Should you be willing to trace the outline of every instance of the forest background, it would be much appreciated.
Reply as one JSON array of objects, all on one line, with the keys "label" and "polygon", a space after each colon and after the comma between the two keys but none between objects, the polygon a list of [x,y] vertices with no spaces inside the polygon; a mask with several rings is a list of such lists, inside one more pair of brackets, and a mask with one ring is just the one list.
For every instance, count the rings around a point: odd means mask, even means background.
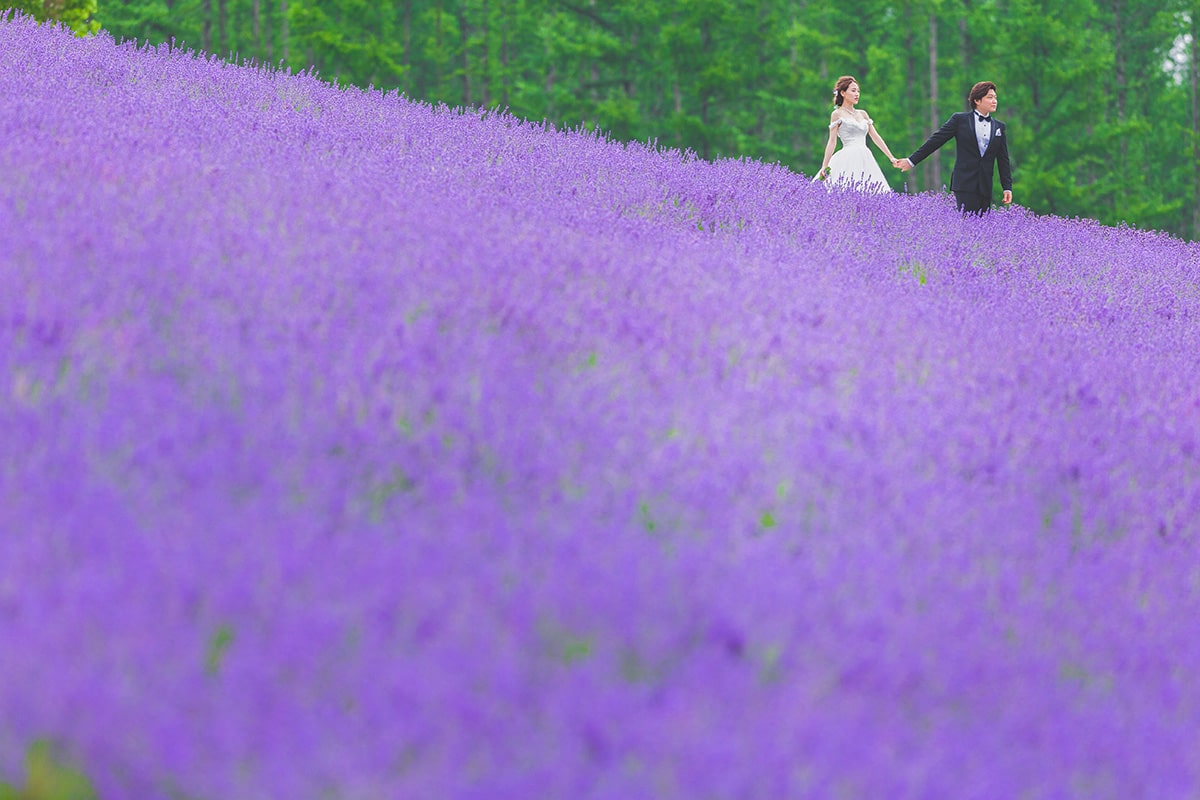
[{"label": "forest background", "polygon": [[[60,18],[81,33],[105,29],[117,38],[196,49],[234,60],[314,70],[329,82],[400,91],[410,98],[437,104],[506,109],[514,115],[566,127],[600,128],[617,140],[654,141],[659,147],[693,151],[703,158],[744,157],[772,161],[812,176],[821,163],[835,78],[854,74],[862,85],[862,103],[895,154],[905,156],[965,103],[965,92],[979,79],[999,84],[999,117],[1009,124],[1016,202],[1038,211],[1161,230],[1200,241],[1200,34],[1200,0],[615,0],[8,0],[42,18]],[[896,190],[945,191],[954,154],[949,147],[905,175],[879,159]]]}]

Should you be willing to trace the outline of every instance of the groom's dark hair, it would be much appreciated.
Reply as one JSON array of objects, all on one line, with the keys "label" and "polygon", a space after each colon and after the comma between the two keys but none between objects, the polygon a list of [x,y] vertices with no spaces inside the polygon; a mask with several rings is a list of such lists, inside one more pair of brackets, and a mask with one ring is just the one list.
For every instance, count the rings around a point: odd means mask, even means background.
[{"label": "groom's dark hair", "polygon": [[975,83],[968,95],[968,110],[975,110],[976,104],[987,95],[989,91],[998,89],[993,82],[987,81]]}]

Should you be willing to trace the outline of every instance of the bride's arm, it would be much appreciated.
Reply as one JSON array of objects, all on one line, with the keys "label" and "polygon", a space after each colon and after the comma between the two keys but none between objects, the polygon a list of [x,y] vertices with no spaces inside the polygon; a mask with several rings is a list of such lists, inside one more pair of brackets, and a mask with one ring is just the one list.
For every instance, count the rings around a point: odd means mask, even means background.
[{"label": "bride's arm", "polygon": [[873,122],[869,127],[869,133],[872,139],[880,149],[895,166],[897,163],[897,158],[893,155],[881,136],[877,131]]},{"label": "bride's arm", "polygon": [[820,169],[818,173],[818,178],[823,177],[828,167],[829,163],[836,147],[837,135],[837,125],[834,124],[836,120],[831,114],[831,123],[829,133],[829,138],[825,149],[823,161]]}]

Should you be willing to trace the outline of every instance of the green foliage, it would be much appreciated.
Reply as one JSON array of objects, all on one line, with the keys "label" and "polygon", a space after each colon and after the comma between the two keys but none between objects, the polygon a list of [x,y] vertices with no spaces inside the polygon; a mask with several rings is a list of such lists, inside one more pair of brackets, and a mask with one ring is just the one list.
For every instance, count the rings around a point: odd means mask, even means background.
[{"label": "green foliage", "polygon": [[27,751],[27,773],[25,787],[0,782],[0,800],[96,800],[96,793],[85,776],[65,763],[47,742],[36,742]]},{"label": "green foliage", "polygon": [[[824,150],[833,81],[841,74],[855,75],[862,83],[863,103],[894,153],[907,155],[953,112],[964,109],[966,92],[979,79],[1000,85],[1000,117],[1009,123],[1017,202],[1039,211],[1154,227],[1196,238],[1194,160],[1184,152],[1200,135],[1193,124],[1190,77],[1163,68],[1171,50],[1185,40],[1199,7],[1189,0],[672,0],[103,0],[98,19],[116,37],[177,44],[299,70],[314,67],[328,81],[402,91],[415,99],[454,106],[502,107],[521,117],[572,127],[598,128],[621,140],[649,141],[708,157],[752,157],[813,174]],[[942,192],[949,181],[952,148],[947,147],[907,175],[885,169],[896,189]],[[26,6],[61,6],[61,0],[23,0]],[[70,0],[71,6],[95,9],[95,0]]]},{"label": "green foliage", "polygon": [[[79,35],[84,35],[98,32],[100,28],[100,23],[96,18],[98,10],[97,0],[58,0],[52,4],[58,9],[59,19]],[[52,5],[48,0],[46,6]]]},{"label": "green foliage", "polygon": [[591,639],[584,637],[568,637],[560,644],[560,658],[562,663],[569,666],[586,659],[592,654],[594,644]]},{"label": "green foliage", "polygon": [[27,13],[41,21],[53,21],[63,23],[79,36],[95,33],[100,30],[100,23],[97,19],[97,0],[10,0],[3,6]]},{"label": "green foliage", "polygon": [[229,625],[220,625],[209,640],[205,660],[205,672],[210,675],[216,675],[219,671],[223,660],[234,640],[234,631]]}]

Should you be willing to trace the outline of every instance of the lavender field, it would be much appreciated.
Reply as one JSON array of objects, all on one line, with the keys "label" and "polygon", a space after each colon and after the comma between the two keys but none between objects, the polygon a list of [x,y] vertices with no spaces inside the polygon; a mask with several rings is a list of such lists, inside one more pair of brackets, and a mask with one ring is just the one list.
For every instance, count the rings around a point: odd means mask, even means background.
[{"label": "lavender field", "polygon": [[0,22],[0,785],[26,786],[26,758],[43,742],[90,781],[98,798],[345,798],[1198,798],[1200,783],[1200,244],[1011,209],[964,220],[946,197],[841,193],[775,165],[718,161],[476,110],[435,109],[386,92],[334,88],[317,78],[71,34],[15,16]]}]

